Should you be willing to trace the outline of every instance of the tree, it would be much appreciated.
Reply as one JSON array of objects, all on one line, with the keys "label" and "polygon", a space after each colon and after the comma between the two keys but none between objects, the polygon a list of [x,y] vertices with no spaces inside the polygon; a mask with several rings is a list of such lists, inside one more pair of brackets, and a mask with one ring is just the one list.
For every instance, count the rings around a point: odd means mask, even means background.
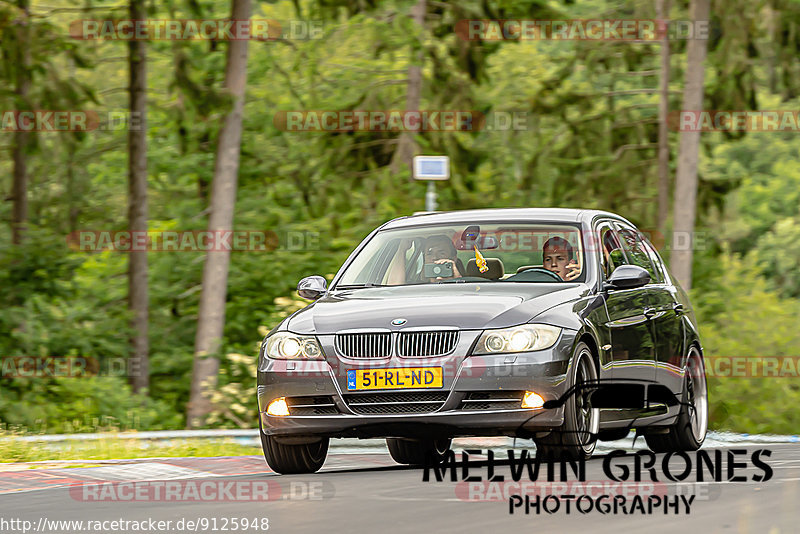
[{"label": "tree", "polygon": [[[13,178],[12,193],[13,203],[12,226],[12,239],[14,244],[21,244],[27,226],[28,214],[28,182],[27,155],[30,132],[18,131],[14,135],[14,143],[12,151],[13,163]],[[17,32],[16,85],[17,109],[25,109],[29,107],[28,96],[31,84],[31,73],[30,69],[31,57],[31,24],[29,0],[17,0],[21,18]]]},{"label": "tree", "polygon": [[[130,98],[131,117],[137,117],[141,120],[139,128],[130,128],[128,141],[129,151],[128,167],[129,173],[129,228],[131,232],[146,232],[148,224],[147,180],[146,112],[147,84],[146,42],[142,40],[131,40],[129,44]],[[129,256],[128,281],[128,298],[129,308],[132,314],[131,363],[131,371],[130,381],[135,393],[149,387],[148,292],[148,269],[147,250],[137,250],[133,246]],[[144,0],[130,0],[130,15],[133,20],[141,20],[146,18]]]},{"label": "tree", "polygon": [[669,208],[669,188],[670,184],[669,167],[668,124],[670,63],[670,52],[669,37],[667,29],[669,10],[669,0],[656,0],[657,19],[663,24],[663,35],[661,41],[660,57],[661,61],[660,70],[660,84],[658,128],[658,194],[657,229],[664,235],[666,230]]},{"label": "tree", "polygon": [[[697,207],[698,167],[700,136],[700,131],[682,131],[680,135],[678,159],[676,175],[673,221],[673,247],[671,257],[671,270],[683,287],[688,291],[691,287],[693,249],[693,241],[691,237],[694,231]],[[699,110],[703,109],[704,86],[704,63],[707,51],[707,39],[702,36],[690,40],[687,46],[687,68],[682,110]],[[690,7],[690,19],[695,22],[709,20],[710,4],[709,0],[692,0]]]},{"label": "tree", "polygon": [[[422,80],[421,64],[423,59],[423,54],[421,50],[408,67],[406,111],[419,111],[421,96]],[[397,171],[399,165],[405,164],[411,169],[412,159],[416,150],[416,143],[412,132],[403,132],[400,136],[397,148],[391,163],[393,173]],[[411,10],[411,15],[420,33],[420,42],[424,38],[425,18],[427,6],[426,0],[418,0]],[[420,49],[423,44],[419,42]]]},{"label": "tree", "polygon": [[[187,427],[197,427],[211,410],[208,393],[216,384],[219,367],[219,353],[225,320],[225,310],[230,254],[230,250],[209,250],[204,266],[195,345],[190,398],[187,410]],[[242,125],[247,69],[248,40],[231,40],[228,45],[225,78],[225,88],[232,98],[232,107],[226,117],[218,138],[214,177],[212,187],[208,229],[214,236],[232,228],[238,176],[242,131]],[[249,20],[251,12],[250,0],[232,0],[232,20]]]}]

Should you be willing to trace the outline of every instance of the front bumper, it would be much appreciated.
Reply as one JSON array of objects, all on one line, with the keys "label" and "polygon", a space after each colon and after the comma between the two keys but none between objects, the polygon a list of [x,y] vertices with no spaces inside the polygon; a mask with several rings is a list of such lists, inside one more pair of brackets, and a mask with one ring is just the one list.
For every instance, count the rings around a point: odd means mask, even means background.
[{"label": "front bumper", "polygon": [[[574,332],[563,331],[559,340],[551,349],[524,353],[466,357],[462,354],[426,361],[423,366],[443,366],[445,375],[444,388],[436,389],[347,391],[343,376],[347,369],[359,365],[339,358],[328,361],[286,361],[263,358],[259,361],[258,384],[258,402],[263,433],[274,436],[313,437],[352,437],[363,438],[440,436],[445,437],[487,436],[500,435],[526,437],[562,426],[564,408],[544,409],[522,409],[512,402],[482,403],[469,399],[488,397],[511,397],[522,391],[534,391],[547,400],[556,399],[566,392],[569,359],[574,341]],[[365,413],[357,408],[360,396],[369,395],[413,399],[416,394],[423,396],[437,392],[442,401],[426,413]],[[304,415],[272,416],[266,414],[267,405],[280,396],[311,405],[322,400],[327,408],[317,413],[305,408]],[[390,361],[381,366],[390,367],[399,363]]]}]

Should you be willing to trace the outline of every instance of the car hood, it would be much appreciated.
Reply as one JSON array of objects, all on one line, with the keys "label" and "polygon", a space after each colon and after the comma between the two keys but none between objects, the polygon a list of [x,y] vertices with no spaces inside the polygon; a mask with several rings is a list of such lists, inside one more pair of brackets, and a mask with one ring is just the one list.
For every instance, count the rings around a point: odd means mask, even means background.
[{"label": "car hood", "polygon": [[575,300],[586,294],[588,287],[583,284],[509,283],[489,282],[485,284],[442,284],[371,288],[337,291],[324,297],[290,317],[284,325],[286,329],[298,333],[331,334],[341,330],[360,328],[391,328],[391,320],[405,318],[403,328],[429,326],[450,326],[467,329],[501,328],[526,323],[540,313],[556,305]]}]

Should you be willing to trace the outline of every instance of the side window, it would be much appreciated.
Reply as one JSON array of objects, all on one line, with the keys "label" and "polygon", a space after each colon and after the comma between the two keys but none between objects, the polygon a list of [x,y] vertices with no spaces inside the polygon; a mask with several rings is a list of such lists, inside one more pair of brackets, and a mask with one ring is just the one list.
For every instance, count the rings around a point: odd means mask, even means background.
[{"label": "side window", "polygon": [[619,225],[619,235],[631,264],[641,267],[647,270],[650,274],[652,282],[661,282],[661,277],[654,267],[649,255],[638,232],[630,227]]},{"label": "side window", "polygon": [[601,270],[604,274],[607,280],[613,271],[620,265],[628,263],[626,258],[619,238],[613,228],[607,223],[602,223],[598,228],[600,254],[601,258]]},{"label": "side window", "polygon": [[657,283],[663,283],[665,279],[666,267],[652,244],[648,241],[646,237],[642,236],[640,242],[643,248],[648,254],[652,263],[655,268],[657,276]]}]

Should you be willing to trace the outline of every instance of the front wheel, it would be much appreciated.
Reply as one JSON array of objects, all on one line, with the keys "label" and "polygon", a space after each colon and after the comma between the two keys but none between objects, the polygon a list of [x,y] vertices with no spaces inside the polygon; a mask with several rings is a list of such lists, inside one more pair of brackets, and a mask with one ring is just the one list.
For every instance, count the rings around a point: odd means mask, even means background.
[{"label": "front wheel", "polygon": [[575,386],[575,391],[566,401],[564,405],[564,421],[563,425],[546,436],[535,440],[537,448],[537,457],[549,460],[566,458],[576,460],[589,459],[594,451],[599,429],[599,409],[591,407],[591,389],[580,386],[587,384],[597,384],[598,376],[591,350],[585,342],[579,342],[575,348],[572,366],[572,379],[571,384]]},{"label": "front wheel", "polygon": [[280,474],[301,474],[314,473],[321,468],[326,458],[329,445],[329,438],[322,438],[316,442],[308,444],[281,444],[272,436],[266,435],[260,430],[262,449],[268,466],[274,471]]},{"label": "front wheel", "polygon": [[669,452],[692,451],[698,450],[704,441],[706,434],[708,422],[708,397],[703,358],[696,347],[692,346],[687,357],[684,390],[681,402],[681,407],[676,423],[664,434],[645,434],[645,439],[648,446],[653,452]]},{"label": "front wheel", "polygon": [[427,439],[419,440],[392,438],[387,438],[386,442],[391,456],[398,464],[423,465],[427,463],[437,464],[443,461],[446,454],[450,450],[451,439]]}]

